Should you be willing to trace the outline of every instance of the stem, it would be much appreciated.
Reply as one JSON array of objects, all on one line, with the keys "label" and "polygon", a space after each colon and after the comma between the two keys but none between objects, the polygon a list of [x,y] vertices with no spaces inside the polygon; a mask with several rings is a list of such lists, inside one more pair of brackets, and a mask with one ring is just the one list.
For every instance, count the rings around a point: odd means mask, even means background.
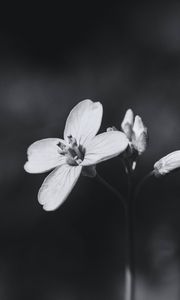
[{"label": "stem", "polygon": [[113,187],[103,178],[98,174],[95,176],[96,180],[102,184],[112,192],[121,200],[124,208],[125,214],[126,228],[126,232],[127,254],[127,260],[125,274],[125,300],[133,300],[134,298],[134,267],[133,250],[134,252],[133,244],[134,246],[133,237],[133,210],[132,183],[132,175],[129,169],[127,173],[128,177],[128,192],[127,201],[125,201],[124,197]]},{"label": "stem", "polygon": [[146,182],[154,173],[154,171],[152,171],[150,172],[143,177],[138,184],[135,190],[134,195],[134,199],[136,200],[142,188]]},{"label": "stem", "polygon": [[133,255],[134,249],[133,227],[133,206],[132,187],[132,175],[130,171],[128,173],[128,191],[127,204],[125,212],[126,213],[125,217],[126,221],[126,228],[127,248],[127,258],[125,274],[125,300],[133,300],[134,298],[134,259]]},{"label": "stem", "polygon": [[140,181],[135,190],[134,194],[133,196],[132,181],[132,174],[130,170],[128,172],[128,194],[127,201],[126,218],[126,227],[127,233],[126,231],[127,241],[127,261],[125,275],[125,300],[133,300],[135,296],[135,282],[134,284],[135,277],[134,258],[133,253],[134,255],[134,240],[133,227],[134,219],[133,221],[134,215],[133,216],[134,208],[134,202],[136,199],[141,189],[148,179],[153,175],[153,171],[149,173]]},{"label": "stem", "polygon": [[120,193],[118,190],[117,190],[112,186],[103,178],[97,173],[96,174],[96,175],[95,179],[102,184],[113,193],[116,197],[120,199],[125,210],[126,210],[126,202],[124,198]]}]

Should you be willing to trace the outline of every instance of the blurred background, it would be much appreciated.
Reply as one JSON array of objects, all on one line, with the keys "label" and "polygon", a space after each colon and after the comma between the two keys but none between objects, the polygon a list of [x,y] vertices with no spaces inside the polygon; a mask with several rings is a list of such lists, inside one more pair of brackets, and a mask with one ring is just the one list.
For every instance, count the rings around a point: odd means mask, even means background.
[{"label": "blurred background", "polygon": [[[141,116],[149,131],[149,147],[140,160],[134,178],[135,185],[147,172],[152,170],[155,161],[172,151],[180,149],[180,3],[173,1],[166,2],[152,1],[130,3],[126,1],[122,4],[118,3],[97,4],[89,3],[80,4],[67,2],[59,7],[43,3],[43,7],[26,3],[24,7],[10,6],[1,11],[0,32],[0,126],[1,137],[0,160],[1,171],[0,176],[1,201],[0,218],[0,299],[5,300],[41,299],[46,300],[123,300],[124,286],[124,268],[126,252],[124,232],[124,213],[121,203],[107,190],[92,179],[81,177],[67,201],[55,212],[45,212],[37,201],[38,189],[47,174],[31,175],[24,172],[23,167],[26,160],[26,148],[34,141],[49,137],[62,137],[64,125],[70,109],[81,100],[89,98],[95,101],[101,101],[104,107],[104,113],[101,131],[113,125],[119,128],[125,112],[130,107]],[[134,233],[135,238],[136,300],[159,300],[180,299],[180,217],[180,191],[179,186],[180,172],[159,179],[151,178],[141,192],[136,204]],[[127,189],[126,177],[118,157],[98,165],[98,172],[112,184],[125,194]]]}]

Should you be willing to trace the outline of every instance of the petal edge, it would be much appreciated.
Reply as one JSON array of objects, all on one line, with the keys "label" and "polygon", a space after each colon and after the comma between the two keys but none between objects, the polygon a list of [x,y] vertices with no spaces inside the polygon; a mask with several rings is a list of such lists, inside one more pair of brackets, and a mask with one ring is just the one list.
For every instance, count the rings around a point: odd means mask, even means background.
[{"label": "petal edge", "polygon": [[118,155],[124,151],[127,147],[129,142],[126,136],[123,132],[117,131],[108,131],[110,132],[105,132],[94,137],[88,145],[87,144],[86,150],[85,157],[81,165],[86,166],[96,164],[109,159]]},{"label": "petal edge", "polygon": [[57,168],[48,175],[45,179],[38,193],[38,202],[42,205],[43,205],[44,210],[49,211],[51,211],[56,209],[66,200],[76,183],[80,175],[82,168],[81,166],[73,167],[66,164],[61,166]]},{"label": "petal edge", "polygon": [[100,127],[102,119],[103,112],[103,108],[101,103],[99,102],[94,102],[88,99],[87,99],[78,103],[70,112],[65,125],[64,136],[64,138],[67,142],[67,138],[70,134],[71,135],[75,138],[76,138],[78,144],[84,145],[88,143],[88,141],[96,135]]},{"label": "petal edge", "polygon": [[65,163],[66,159],[66,158],[59,153],[59,148],[57,145],[61,140],[57,138],[46,138],[48,139],[43,139],[35,142],[29,146],[27,151],[28,159],[24,166],[25,171],[29,173],[43,173],[49,171],[54,168],[60,165]]}]

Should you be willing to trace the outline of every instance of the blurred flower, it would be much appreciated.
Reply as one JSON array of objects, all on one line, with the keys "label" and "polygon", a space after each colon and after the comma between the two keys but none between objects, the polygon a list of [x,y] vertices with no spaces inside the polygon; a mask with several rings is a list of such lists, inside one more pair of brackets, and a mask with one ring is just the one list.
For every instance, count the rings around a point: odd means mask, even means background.
[{"label": "blurred flower", "polygon": [[115,131],[107,132],[96,135],[100,127],[102,118],[103,110],[102,106],[100,102],[93,102],[90,100],[85,100],[78,103],[71,111],[67,119],[64,132],[64,139],[52,138],[40,140],[34,143],[29,147],[27,152],[28,156],[28,160],[23,168],[30,173],[43,173],[55,168],[55,170],[48,175],[44,181],[38,193],[38,200],[45,210],[49,211],[58,208],[66,199],[76,183],[82,171],[83,174],[89,176],[95,176],[96,174],[95,166],[96,164],[118,155],[128,147],[128,141],[126,136],[123,132]]},{"label": "blurred flower", "polygon": [[158,161],[154,164],[154,171],[153,171],[155,176],[157,177],[163,175],[164,175],[178,168],[180,168],[180,150],[179,150],[172,152],[165,156]]}]

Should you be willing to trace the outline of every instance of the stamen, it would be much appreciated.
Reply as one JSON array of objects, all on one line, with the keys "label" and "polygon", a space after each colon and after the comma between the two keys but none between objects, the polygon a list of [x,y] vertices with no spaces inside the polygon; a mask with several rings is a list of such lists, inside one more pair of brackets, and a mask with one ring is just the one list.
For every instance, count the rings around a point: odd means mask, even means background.
[{"label": "stamen", "polygon": [[83,161],[79,158],[75,160],[79,166],[82,162]]},{"label": "stamen", "polygon": [[83,159],[83,154],[80,150],[77,144],[77,142],[75,138],[71,135],[68,136],[69,143],[71,147],[75,153],[78,158]]},{"label": "stamen", "polygon": [[62,149],[60,150],[64,150],[66,147],[66,145],[61,142],[60,142],[56,145]]},{"label": "stamen", "polygon": [[61,142],[58,143],[59,149],[59,153],[67,157],[67,163],[71,165],[77,165],[81,164],[82,161],[84,157],[84,152],[85,152],[84,148],[80,145],[78,146],[76,139],[71,135],[69,135],[68,138],[68,145],[65,144]]},{"label": "stamen", "polygon": [[77,143],[75,138],[73,137],[71,136],[73,135],[69,135],[68,138],[69,144],[73,147],[77,146]]},{"label": "stamen", "polygon": [[59,148],[59,153],[63,155],[65,155],[67,151],[67,146],[61,142],[60,141],[57,145]]}]

